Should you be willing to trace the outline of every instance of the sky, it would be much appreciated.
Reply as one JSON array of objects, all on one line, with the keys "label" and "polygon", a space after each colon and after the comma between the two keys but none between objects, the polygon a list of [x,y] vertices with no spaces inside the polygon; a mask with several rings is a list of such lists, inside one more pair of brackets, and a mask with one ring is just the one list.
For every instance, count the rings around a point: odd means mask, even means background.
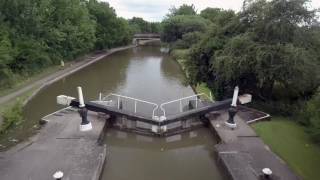
[{"label": "sky", "polygon": [[[183,4],[187,4],[189,5],[194,4],[198,12],[199,12],[207,7],[216,7],[224,9],[231,9],[236,11],[240,10],[242,6],[243,0],[102,0],[109,2],[110,5],[115,9],[118,16],[126,18],[126,19],[134,17],[141,17],[148,21],[154,22],[155,21],[161,21],[166,14],[168,13],[168,9],[174,6],[178,7]],[[311,6],[314,8],[320,8],[320,0],[311,0]]]}]

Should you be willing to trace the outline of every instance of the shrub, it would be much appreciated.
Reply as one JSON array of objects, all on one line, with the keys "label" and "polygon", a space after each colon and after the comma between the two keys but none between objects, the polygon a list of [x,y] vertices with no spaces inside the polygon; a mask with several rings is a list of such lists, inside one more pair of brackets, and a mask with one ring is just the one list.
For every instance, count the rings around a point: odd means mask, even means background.
[{"label": "shrub", "polygon": [[17,102],[11,107],[5,110],[5,111],[3,114],[3,122],[0,128],[0,134],[7,132],[7,130],[11,128],[20,124],[23,120],[23,114],[22,116],[23,110],[23,104],[21,100],[17,100]]}]

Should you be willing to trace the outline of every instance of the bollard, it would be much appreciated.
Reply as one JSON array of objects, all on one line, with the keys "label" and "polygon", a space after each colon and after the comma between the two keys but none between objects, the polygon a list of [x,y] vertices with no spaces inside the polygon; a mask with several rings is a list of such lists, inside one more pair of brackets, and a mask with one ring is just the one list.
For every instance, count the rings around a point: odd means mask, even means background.
[{"label": "bollard", "polygon": [[237,85],[234,90],[232,102],[231,106],[236,107],[237,105],[238,95],[239,91],[239,87]]},{"label": "bollard", "polygon": [[237,111],[236,107],[230,107],[228,110],[229,117],[226,123],[227,126],[233,129],[234,128],[236,128],[236,124],[234,120],[234,117],[237,112]]},{"label": "bollard", "polygon": [[92,125],[90,121],[88,121],[87,117],[88,111],[86,107],[85,106],[82,90],[81,86],[77,87],[78,92],[79,104],[79,111],[78,111],[80,115],[80,116],[82,119],[80,126],[80,131],[88,131],[92,129]]},{"label": "bollard", "polygon": [[122,110],[123,108],[123,104],[121,100],[119,102],[118,109]]},{"label": "bollard", "polygon": [[234,90],[232,102],[231,106],[228,110],[229,117],[227,121],[226,120],[225,124],[232,129],[236,128],[237,125],[236,124],[234,120],[234,117],[237,112],[237,105],[238,95],[239,89],[237,85]]},{"label": "bollard", "polygon": [[80,108],[85,106],[84,101],[82,90],[83,89],[79,86],[78,88],[77,86],[78,94],[79,102],[79,106]]},{"label": "bollard", "polygon": [[262,171],[263,175],[265,179],[271,179],[272,172],[270,168],[263,168]]},{"label": "bollard", "polygon": [[56,180],[62,180],[63,176],[63,172],[62,171],[58,171],[53,174],[53,178]]}]

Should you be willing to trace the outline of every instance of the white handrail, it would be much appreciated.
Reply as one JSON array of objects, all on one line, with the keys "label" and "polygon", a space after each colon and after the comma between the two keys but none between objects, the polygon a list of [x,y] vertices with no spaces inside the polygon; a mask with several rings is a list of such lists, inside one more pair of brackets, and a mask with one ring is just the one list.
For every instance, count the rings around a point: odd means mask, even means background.
[{"label": "white handrail", "polygon": [[152,118],[156,117],[155,116],[155,112],[158,108],[159,107],[158,104],[143,100],[142,100],[135,98],[130,97],[117,94],[111,93],[110,94],[102,98],[101,99],[102,95],[99,95],[99,100],[101,101],[106,99],[111,96],[119,97],[118,98],[118,110],[119,108],[119,104],[120,98],[128,99],[133,100],[134,100],[134,111],[136,114],[137,106],[137,102],[140,102],[148,104],[155,106],[154,107],[152,114]]},{"label": "white handrail", "polygon": [[170,104],[176,102],[178,102],[179,100],[180,104],[180,111],[182,110],[182,106],[181,103],[182,105],[181,101],[186,99],[190,99],[191,98],[196,97],[196,107],[197,109],[198,101],[198,97],[200,96],[204,96],[209,100],[212,102],[214,102],[209,96],[204,93],[199,93],[201,94],[196,94],[191,96],[185,97],[178,99],[163,103],[160,106],[160,108],[162,112],[164,117],[166,117],[166,113],[164,108],[162,107],[165,105]]}]

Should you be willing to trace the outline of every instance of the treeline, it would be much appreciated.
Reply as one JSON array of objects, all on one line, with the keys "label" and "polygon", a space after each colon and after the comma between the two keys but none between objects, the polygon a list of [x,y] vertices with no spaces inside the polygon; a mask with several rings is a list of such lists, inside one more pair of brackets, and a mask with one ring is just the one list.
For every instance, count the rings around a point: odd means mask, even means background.
[{"label": "treeline", "polygon": [[[51,65],[60,64],[61,60],[67,61],[94,50],[100,50],[128,44],[132,41],[132,35],[137,32],[141,33],[152,31],[159,31],[155,28],[150,28],[154,26],[140,18],[138,23],[135,18],[129,21],[116,16],[115,10],[107,3],[94,0],[0,0],[0,89],[8,88],[14,84],[16,80],[22,79],[38,72]],[[144,23],[146,29],[140,25],[140,21]]]},{"label": "treeline", "polygon": [[132,30],[135,34],[140,33],[160,33],[160,28],[161,30],[160,23],[161,22],[150,22],[146,21],[142,18],[138,17],[134,17],[131,19],[129,19],[129,24],[132,29]]},{"label": "treeline", "polygon": [[214,8],[208,8],[197,14],[193,6],[184,5],[179,8],[173,8],[162,23],[162,40],[169,43],[172,49],[188,49],[184,63],[190,83],[194,85],[205,82],[214,94],[216,99],[221,99],[232,96],[233,88],[238,85],[242,93],[250,93],[265,109],[286,115],[300,115],[300,122],[308,126],[315,140],[320,141],[319,85],[320,81],[320,24],[317,15],[318,10],[308,9],[308,0],[245,0],[241,11],[237,13],[233,11]]}]

